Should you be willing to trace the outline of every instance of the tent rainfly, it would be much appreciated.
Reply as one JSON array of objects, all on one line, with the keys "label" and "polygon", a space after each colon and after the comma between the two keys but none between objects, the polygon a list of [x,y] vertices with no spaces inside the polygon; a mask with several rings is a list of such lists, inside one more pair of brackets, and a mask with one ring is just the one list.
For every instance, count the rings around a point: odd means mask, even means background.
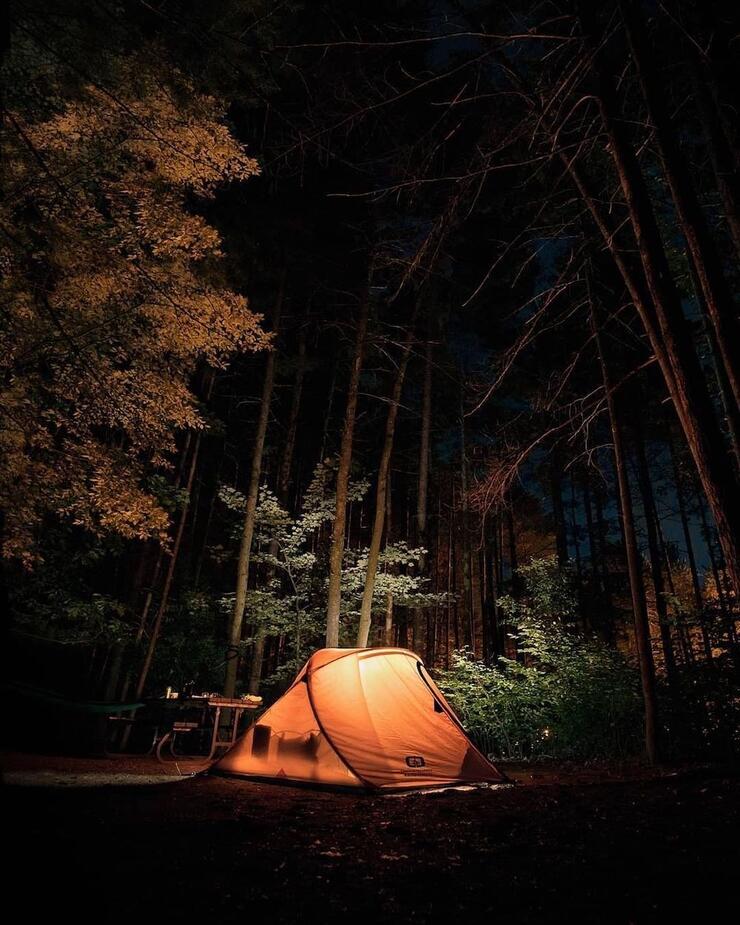
[{"label": "tent rainfly", "polygon": [[286,693],[258,720],[212,768],[215,772],[265,780],[357,789],[388,791],[467,783],[500,783],[507,779],[471,744],[455,714],[424,667],[421,659],[410,651],[394,648],[340,649],[321,649],[310,658]]}]

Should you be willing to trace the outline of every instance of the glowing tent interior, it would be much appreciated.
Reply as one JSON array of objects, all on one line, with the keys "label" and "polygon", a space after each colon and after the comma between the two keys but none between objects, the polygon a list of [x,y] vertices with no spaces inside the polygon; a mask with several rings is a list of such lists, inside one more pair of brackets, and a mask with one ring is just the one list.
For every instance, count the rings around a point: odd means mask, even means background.
[{"label": "glowing tent interior", "polygon": [[321,649],[310,658],[286,693],[260,718],[212,768],[216,772],[262,779],[328,786],[380,790],[395,790],[464,783],[500,783],[506,779],[469,741],[457,717],[415,653],[397,648]]}]

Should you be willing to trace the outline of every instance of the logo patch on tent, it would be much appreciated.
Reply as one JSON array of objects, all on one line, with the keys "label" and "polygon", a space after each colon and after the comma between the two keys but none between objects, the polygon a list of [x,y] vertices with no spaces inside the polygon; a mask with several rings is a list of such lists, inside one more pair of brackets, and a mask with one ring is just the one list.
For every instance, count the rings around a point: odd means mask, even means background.
[{"label": "logo patch on tent", "polygon": [[415,768],[425,767],[425,759],[421,756],[407,756],[405,760],[408,767]]}]

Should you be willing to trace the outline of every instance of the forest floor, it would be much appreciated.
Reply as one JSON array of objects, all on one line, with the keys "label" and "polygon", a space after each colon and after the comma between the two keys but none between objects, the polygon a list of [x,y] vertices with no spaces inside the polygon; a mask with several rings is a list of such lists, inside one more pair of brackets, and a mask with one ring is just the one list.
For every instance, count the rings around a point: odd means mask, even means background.
[{"label": "forest floor", "polygon": [[545,922],[634,923],[717,921],[739,869],[740,771],[716,766],[649,771],[635,766],[619,769],[536,766],[505,768],[517,784],[502,789],[456,790],[380,797],[329,793],[215,777],[189,777],[202,763],[161,764],[146,758],[87,759],[8,754],[2,755],[5,845],[12,848],[6,902],[15,902],[36,920],[49,913],[80,922],[193,922],[292,923],[316,921],[458,922],[476,914],[503,923]]}]

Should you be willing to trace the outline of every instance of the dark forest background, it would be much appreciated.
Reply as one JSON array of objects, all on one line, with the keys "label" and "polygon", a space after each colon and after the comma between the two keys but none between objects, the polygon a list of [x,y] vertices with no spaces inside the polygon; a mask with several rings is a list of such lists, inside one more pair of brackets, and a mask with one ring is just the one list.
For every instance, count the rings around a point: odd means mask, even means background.
[{"label": "dark forest background", "polygon": [[478,741],[499,757],[729,756],[738,748],[740,371],[737,302],[740,250],[737,22],[730,5],[711,2],[375,2],[30,2],[10,4],[3,68],[1,508],[7,668],[16,692],[53,692],[72,699],[127,702],[177,689],[279,694],[312,650],[326,644],[411,647],[435,670]]}]

